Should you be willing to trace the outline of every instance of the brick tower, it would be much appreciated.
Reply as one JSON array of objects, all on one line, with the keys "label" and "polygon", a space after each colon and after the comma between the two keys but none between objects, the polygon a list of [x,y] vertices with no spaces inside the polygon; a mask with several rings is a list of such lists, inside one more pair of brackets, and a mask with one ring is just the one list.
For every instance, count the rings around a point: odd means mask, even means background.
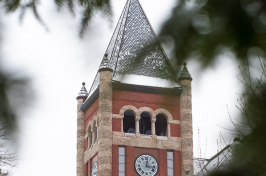
[{"label": "brick tower", "polygon": [[77,129],[77,176],[167,176],[165,175],[182,176],[186,175],[185,171],[189,169],[190,175],[193,175],[193,145],[192,122],[191,89],[191,83],[192,79],[185,64],[178,78],[176,77],[172,67],[149,22],[138,0],[127,0],[127,1],[110,42],[105,53],[95,79],[89,92],[87,93],[84,83],[77,98],[78,102]]}]

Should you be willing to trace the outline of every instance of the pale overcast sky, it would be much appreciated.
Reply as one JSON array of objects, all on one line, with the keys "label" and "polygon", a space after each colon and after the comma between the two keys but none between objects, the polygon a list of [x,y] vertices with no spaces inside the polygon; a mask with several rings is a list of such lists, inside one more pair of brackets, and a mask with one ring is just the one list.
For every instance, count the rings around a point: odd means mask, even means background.
[{"label": "pale overcast sky", "polygon": [[[36,97],[28,97],[32,102],[29,108],[20,114],[19,145],[20,164],[14,171],[15,176],[75,176],[76,170],[76,97],[81,87],[81,83],[85,80],[87,89],[89,89],[94,78],[124,5],[126,0],[113,0],[112,3],[114,16],[112,25],[100,15],[96,15],[91,22],[86,36],[82,39],[78,38],[78,33],[80,21],[79,14],[74,18],[67,12],[57,13],[55,8],[51,2],[41,1],[40,13],[49,29],[49,33],[36,20],[29,11],[21,25],[18,20],[18,14],[4,15],[2,19],[3,25],[2,58],[1,65],[10,70],[19,70],[19,74],[30,76],[32,81],[32,86],[36,93]],[[198,129],[200,129],[200,137],[202,153],[207,149],[205,157],[210,157],[217,152],[217,140],[221,131],[226,138],[229,132],[216,125],[226,127],[230,126],[226,105],[227,105],[232,116],[236,116],[237,93],[241,92],[240,85],[236,77],[239,73],[237,66],[230,60],[228,55],[224,55],[217,63],[215,68],[207,69],[201,75],[195,62],[188,63],[188,68],[193,78],[193,99],[194,157],[198,157]],[[160,31],[160,26],[170,13],[175,1],[171,0],[139,0],[148,18],[156,33]]]}]

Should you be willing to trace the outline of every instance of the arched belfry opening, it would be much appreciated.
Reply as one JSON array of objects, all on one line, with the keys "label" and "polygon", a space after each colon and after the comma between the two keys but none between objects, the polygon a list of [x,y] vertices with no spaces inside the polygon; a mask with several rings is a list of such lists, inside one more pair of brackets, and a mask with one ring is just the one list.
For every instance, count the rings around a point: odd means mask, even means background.
[{"label": "arched belfry opening", "polygon": [[92,135],[91,124],[88,129],[88,149],[90,149],[92,145]]},{"label": "arched belfry opening", "polygon": [[132,110],[128,110],[124,112],[123,125],[123,132],[126,133],[135,133],[135,114]]},{"label": "arched belfry opening", "polygon": [[144,112],[140,115],[139,130],[140,134],[151,135],[151,118],[149,114],[145,112]]},{"label": "arched belfry opening", "polygon": [[167,136],[167,120],[166,116],[162,114],[158,114],[156,117],[155,127],[156,135],[159,136]]},{"label": "arched belfry opening", "polygon": [[93,123],[93,129],[92,127],[93,135],[94,135],[93,138],[93,145],[97,140],[97,130],[96,119]]}]

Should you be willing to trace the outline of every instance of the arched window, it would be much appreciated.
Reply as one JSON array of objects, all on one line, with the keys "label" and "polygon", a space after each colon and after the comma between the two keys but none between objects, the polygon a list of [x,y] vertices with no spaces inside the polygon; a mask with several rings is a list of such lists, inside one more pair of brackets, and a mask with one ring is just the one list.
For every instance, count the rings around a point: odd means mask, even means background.
[{"label": "arched window", "polygon": [[158,114],[156,117],[155,127],[156,135],[159,136],[167,136],[167,118],[162,114]]},{"label": "arched window", "polygon": [[92,135],[91,126],[89,126],[88,131],[88,149],[90,149],[92,144]]},{"label": "arched window", "polygon": [[140,134],[152,135],[151,134],[151,119],[149,114],[145,112],[144,112],[142,113],[141,113],[140,117],[139,126],[139,130]]},{"label": "arched window", "polygon": [[93,124],[93,135],[94,135],[93,139],[94,139],[93,143],[95,143],[97,140],[97,130],[96,121],[94,121]]},{"label": "arched window", "polygon": [[126,133],[135,133],[135,115],[133,111],[129,110],[128,110],[124,112],[123,125],[123,131]]}]

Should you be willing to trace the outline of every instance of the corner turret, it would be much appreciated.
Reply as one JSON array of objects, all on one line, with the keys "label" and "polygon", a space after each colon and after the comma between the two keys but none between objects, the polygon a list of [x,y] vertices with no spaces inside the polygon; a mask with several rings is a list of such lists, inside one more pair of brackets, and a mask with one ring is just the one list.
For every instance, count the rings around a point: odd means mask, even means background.
[{"label": "corner turret", "polygon": [[188,80],[192,81],[192,78],[186,66],[188,64],[184,63],[183,65],[183,69],[182,69],[178,78],[179,83],[181,80]]},{"label": "corner turret", "polygon": [[98,140],[100,141],[99,145],[98,162],[98,171],[99,175],[110,176],[112,176],[112,81],[113,71],[107,54],[105,54],[102,62],[99,69],[100,78],[99,87],[99,112],[98,110],[99,119]]},{"label": "corner turret", "polygon": [[182,69],[178,78],[179,84],[182,86],[183,90],[180,96],[180,126],[181,146],[181,160],[182,164],[181,168],[181,176],[185,176],[187,172],[192,173],[194,173],[193,168],[193,136],[192,115],[192,97],[191,84],[192,78],[186,66],[188,64],[184,63],[183,69]]},{"label": "corner turret", "polygon": [[77,98],[76,96],[77,102],[77,152],[76,157],[77,163],[76,170],[77,176],[84,176],[84,138],[84,112],[81,111],[80,108],[83,103],[86,99],[88,95],[85,85],[85,82],[83,82],[82,85],[82,87],[78,94]]},{"label": "corner turret", "polygon": [[78,100],[78,99],[82,99],[85,100],[87,98],[88,94],[88,93],[85,86],[85,82],[83,82],[82,85],[82,87],[78,94],[79,95],[75,98]]},{"label": "corner turret", "polygon": [[108,59],[108,54],[105,54],[100,66],[99,71],[98,69],[99,72],[104,71],[108,71],[113,72],[112,65],[110,61]]}]

